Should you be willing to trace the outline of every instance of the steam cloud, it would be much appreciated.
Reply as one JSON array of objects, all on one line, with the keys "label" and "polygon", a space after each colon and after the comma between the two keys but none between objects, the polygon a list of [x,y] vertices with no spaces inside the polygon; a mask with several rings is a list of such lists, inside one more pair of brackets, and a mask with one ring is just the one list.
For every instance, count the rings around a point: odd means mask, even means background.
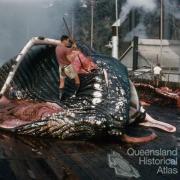
[{"label": "steam cloud", "polygon": [[62,34],[67,33],[62,18],[64,15],[70,27],[71,23],[71,15],[72,11],[76,5],[80,0],[65,0],[67,1],[61,0],[0,0],[0,66],[7,60],[16,55],[20,50],[27,42],[31,38],[35,36],[42,36],[52,38],[59,38]]},{"label": "steam cloud", "polygon": [[134,36],[138,36],[140,38],[147,38],[146,29],[146,28],[143,23],[139,23],[131,32],[127,33],[124,39],[124,41],[131,41],[132,40]]},{"label": "steam cloud", "polygon": [[121,24],[124,22],[127,17],[127,16],[131,10],[132,9],[139,8],[146,12],[151,12],[156,8],[156,4],[155,2],[157,1],[153,0],[127,0],[125,4],[123,6],[121,10],[120,16],[120,20]]},{"label": "steam cloud", "polygon": [[176,19],[180,19],[180,15],[179,8],[180,10],[180,5],[178,6],[177,0],[164,0],[163,3],[164,1],[164,5],[166,12],[168,9],[169,14],[173,15]]},{"label": "steam cloud", "polygon": [[[138,36],[141,38],[148,38],[146,31],[146,28],[143,23],[144,23],[144,17],[148,14],[146,13],[152,12],[156,9],[157,9],[155,2],[157,2],[157,0],[145,0],[147,1],[139,0],[127,0],[125,4],[123,6],[121,10],[120,18],[121,24],[124,22],[127,16],[132,9],[136,9],[141,10],[140,12],[141,16],[139,24],[130,32],[127,33],[124,39],[124,41],[130,41],[132,40],[134,35]],[[172,16],[174,16],[175,19],[180,19],[180,13],[179,11],[180,5],[178,5],[178,0],[163,0],[164,13],[165,17],[165,23],[170,23],[168,22],[174,23],[168,19]],[[160,8],[156,13],[155,11],[156,16],[160,14]],[[175,29],[178,30],[179,32],[179,29]],[[143,9],[144,13],[142,11]],[[173,25],[172,23],[171,25]]]},{"label": "steam cloud", "polygon": [[[127,0],[125,4],[122,7],[120,15],[120,23],[122,24],[126,19],[128,15],[132,9],[138,9],[147,13],[153,12],[156,8],[156,0]],[[143,19],[142,17],[140,22],[131,32],[127,33],[124,39],[124,41],[131,41],[135,35],[140,37],[141,38],[147,38],[146,28],[143,23]]]}]

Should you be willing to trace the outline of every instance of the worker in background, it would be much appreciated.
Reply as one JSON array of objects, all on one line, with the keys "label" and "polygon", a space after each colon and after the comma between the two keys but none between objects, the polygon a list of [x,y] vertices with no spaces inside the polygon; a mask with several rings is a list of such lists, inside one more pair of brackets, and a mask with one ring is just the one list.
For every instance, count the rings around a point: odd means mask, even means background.
[{"label": "worker in background", "polygon": [[162,72],[162,68],[161,68],[159,63],[157,63],[157,64],[153,69],[154,83],[155,87],[158,87],[159,85],[160,79],[161,81]]}]

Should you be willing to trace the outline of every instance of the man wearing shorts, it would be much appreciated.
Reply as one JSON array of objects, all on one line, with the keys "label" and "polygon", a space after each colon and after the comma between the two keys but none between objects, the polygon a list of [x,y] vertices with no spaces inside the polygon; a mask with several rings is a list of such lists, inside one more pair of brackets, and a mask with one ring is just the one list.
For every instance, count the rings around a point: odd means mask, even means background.
[{"label": "man wearing shorts", "polygon": [[61,99],[64,90],[65,82],[65,78],[68,77],[72,79],[75,79],[76,91],[75,93],[77,93],[78,90],[80,85],[80,80],[78,75],[71,64],[73,57],[72,58],[72,53],[73,49],[72,48],[68,48],[69,42],[69,37],[65,35],[64,34],[61,38],[61,42],[56,48],[56,56],[59,66],[60,81],[59,88],[59,98]]},{"label": "man wearing shorts", "polygon": [[162,72],[162,68],[161,68],[159,63],[156,63],[158,64],[154,67],[153,71],[154,77],[154,84],[157,88],[159,85],[159,83],[161,79]]}]

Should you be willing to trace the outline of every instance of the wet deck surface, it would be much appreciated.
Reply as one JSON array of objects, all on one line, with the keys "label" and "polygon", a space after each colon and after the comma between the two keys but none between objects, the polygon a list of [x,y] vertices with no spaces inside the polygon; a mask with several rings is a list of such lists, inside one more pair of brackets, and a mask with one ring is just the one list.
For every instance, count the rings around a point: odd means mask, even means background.
[{"label": "wet deck surface", "polygon": [[[152,116],[165,122],[168,122],[177,127],[177,132],[173,134],[166,133],[158,130],[154,130],[158,134],[158,138],[150,143],[135,145],[124,144],[115,140],[106,140],[93,142],[91,141],[61,141],[57,139],[44,139],[27,137],[11,135],[0,131],[0,179],[12,180],[15,179],[21,180],[36,179],[41,180],[72,179],[101,179],[105,180],[116,179],[128,179],[116,175],[114,168],[110,168],[108,162],[108,154],[110,154],[114,151],[120,154],[135,168],[136,168],[141,176],[139,179],[154,180],[176,180],[180,179],[180,111],[176,109],[160,107],[148,107],[147,110]],[[169,158],[178,158],[178,163],[173,165],[172,164],[168,166],[161,164],[162,168],[167,168],[163,172],[157,173],[159,165],[145,165],[139,163],[139,156],[132,156],[128,155],[128,150],[132,148],[137,151],[140,150],[159,150],[160,148],[163,150],[174,150],[178,147],[178,155]],[[157,156],[158,159],[168,158],[169,157]],[[135,178],[127,178],[131,180]],[[174,172],[171,171],[174,167]],[[148,157],[151,159],[154,157]]]}]

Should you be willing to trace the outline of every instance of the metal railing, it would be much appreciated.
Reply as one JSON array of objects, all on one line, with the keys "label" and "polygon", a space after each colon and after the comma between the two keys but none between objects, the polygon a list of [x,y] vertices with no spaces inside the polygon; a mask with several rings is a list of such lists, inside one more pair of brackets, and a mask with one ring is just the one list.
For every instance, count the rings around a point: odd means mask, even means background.
[{"label": "metal railing", "polygon": [[[163,74],[161,78],[160,83],[161,86],[174,87],[180,88],[180,73],[178,72],[163,72]],[[131,80],[135,82],[143,82],[143,83],[145,82],[149,84],[153,84],[154,82],[154,76],[152,72],[153,71],[146,72],[142,72],[138,74],[135,73],[137,72],[130,71],[129,74]]]}]

